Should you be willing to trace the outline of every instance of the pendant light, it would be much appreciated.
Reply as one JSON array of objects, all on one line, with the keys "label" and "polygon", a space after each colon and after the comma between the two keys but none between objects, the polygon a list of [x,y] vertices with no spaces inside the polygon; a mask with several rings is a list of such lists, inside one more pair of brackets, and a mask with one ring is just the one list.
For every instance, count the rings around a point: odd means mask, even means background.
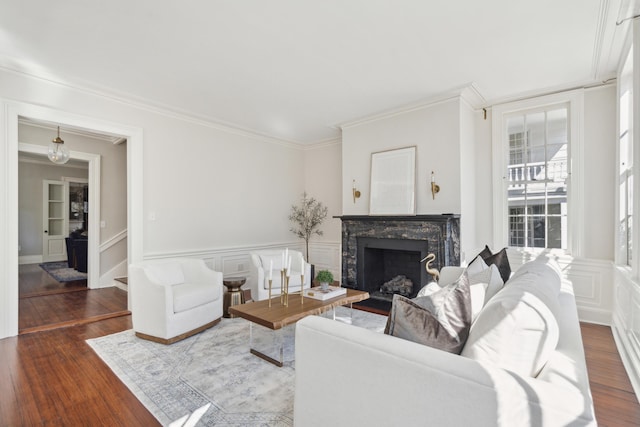
[{"label": "pendant light", "polygon": [[53,163],[60,164],[65,164],[69,159],[70,155],[68,150],[64,145],[64,141],[60,137],[60,128],[58,125],[57,132],[57,137],[53,139],[49,146],[48,153],[48,157]]}]

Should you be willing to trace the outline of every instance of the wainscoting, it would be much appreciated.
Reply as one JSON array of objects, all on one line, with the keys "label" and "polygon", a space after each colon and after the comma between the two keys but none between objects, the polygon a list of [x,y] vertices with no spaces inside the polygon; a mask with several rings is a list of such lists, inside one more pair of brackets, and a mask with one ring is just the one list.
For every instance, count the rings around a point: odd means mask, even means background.
[{"label": "wainscoting", "polygon": [[[611,325],[613,302],[613,292],[611,287],[613,272],[613,263],[610,261],[576,258],[566,255],[559,255],[552,253],[548,255],[555,258],[564,274],[564,277],[572,282],[580,320],[584,322],[607,325]],[[526,262],[534,259],[537,255],[514,249],[508,249],[508,257],[513,272]]]},{"label": "wainscoting", "polygon": [[614,303],[612,329],[614,338],[619,352],[628,374],[637,397],[640,396],[640,287],[637,281],[632,279],[628,270],[622,267],[615,267],[613,274],[613,280],[615,300]]},{"label": "wainscoting", "polygon": [[[244,276],[248,279],[242,289],[250,289],[257,279],[251,275],[251,260],[250,253],[254,251],[269,250],[283,250],[287,248],[301,251],[304,255],[305,249],[303,240],[269,245],[226,248],[220,248],[198,251],[186,251],[146,255],[144,259],[158,259],[176,257],[202,258],[210,268],[222,272],[224,276]],[[335,280],[340,280],[340,242],[315,242],[311,241],[309,247],[309,261],[315,265],[316,272],[322,269],[330,270],[334,276]]]},{"label": "wainscoting", "polygon": [[[613,297],[612,283],[614,280],[614,270],[612,262],[599,260],[579,259],[564,255],[557,255],[555,258],[567,278],[573,282],[580,320],[585,322],[608,325],[612,325]],[[240,275],[247,277],[247,283],[243,288],[248,289],[257,278],[251,276],[251,265],[250,252],[254,251],[290,248],[304,252],[304,241],[292,241],[269,245],[219,248],[197,251],[186,251],[157,254],[148,254],[144,259],[156,259],[174,257],[187,257],[204,259],[211,269],[222,272],[226,276]],[[335,280],[341,281],[341,242],[316,242],[310,241],[309,258],[316,270],[327,269],[333,273]],[[508,253],[511,266],[514,271],[524,263],[534,258],[533,254],[510,249]],[[638,324],[638,337],[640,341],[640,292],[635,299],[639,307],[634,321]],[[631,297],[625,296],[623,301],[630,301]],[[638,352],[640,355],[640,343]]]}]

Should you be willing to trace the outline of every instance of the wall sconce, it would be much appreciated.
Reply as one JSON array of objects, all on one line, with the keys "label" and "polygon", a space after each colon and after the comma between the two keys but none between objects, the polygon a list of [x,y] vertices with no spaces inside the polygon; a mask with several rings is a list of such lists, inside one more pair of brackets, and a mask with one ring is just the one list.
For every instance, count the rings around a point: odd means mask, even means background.
[{"label": "wall sconce", "polygon": [[361,193],[360,191],[356,189],[355,178],[353,181],[352,187],[353,201],[355,205],[357,199],[361,197]]},{"label": "wall sconce", "polygon": [[440,187],[439,185],[435,183],[435,176],[433,170],[431,173],[431,190],[433,199],[435,200],[435,194],[439,192],[440,191]]}]

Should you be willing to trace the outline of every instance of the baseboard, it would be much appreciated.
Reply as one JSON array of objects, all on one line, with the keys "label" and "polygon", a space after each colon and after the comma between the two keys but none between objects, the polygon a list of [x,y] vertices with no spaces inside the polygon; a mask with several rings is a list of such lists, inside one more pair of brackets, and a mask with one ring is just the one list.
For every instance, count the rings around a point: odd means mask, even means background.
[{"label": "baseboard", "polygon": [[640,360],[632,349],[632,345],[624,331],[618,326],[618,322],[615,315],[611,327],[615,343],[630,381],[636,397],[640,401]]},{"label": "baseboard", "polygon": [[612,326],[612,314],[610,311],[606,310],[587,307],[582,307],[578,307],[579,320],[583,322],[602,325],[608,326]]},{"label": "baseboard", "polygon": [[42,255],[33,255],[29,256],[20,256],[19,259],[19,263],[20,265],[27,264],[39,264],[43,262],[43,260]]},{"label": "baseboard", "polygon": [[100,276],[99,284],[99,288],[115,286],[119,287],[114,279],[117,277],[126,277],[127,275],[128,263],[126,259],[119,263],[107,272]]}]

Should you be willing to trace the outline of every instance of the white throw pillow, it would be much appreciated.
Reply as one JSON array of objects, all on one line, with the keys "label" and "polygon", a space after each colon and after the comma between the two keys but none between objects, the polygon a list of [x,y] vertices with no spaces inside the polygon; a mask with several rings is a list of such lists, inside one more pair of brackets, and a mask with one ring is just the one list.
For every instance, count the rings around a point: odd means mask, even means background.
[{"label": "white throw pillow", "polygon": [[[448,266],[441,268],[439,282],[431,282],[422,288],[418,293],[416,297],[429,296],[439,291],[443,288],[456,283],[465,272],[465,267]],[[487,283],[481,283],[478,280],[472,284],[469,277],[472,321],[476,321],[475,320],[485,304],[487,288]],[[489,277],[491,271],[487,268],[487,274],[485,276]],[[482,275],[480,279],[485,278]],[[500,283],[502,283],[500,278]],[[499,271],[498,276],[499,279]]]},{"label": "white throw pillow", "polygon": [[[444,267],[441,272],[445,272],[445,276],[441,274],[439,283],[435,282],[431,282],[422,288],[418,293],[416,297],[421,297],[433,295],[444,288],[449,286],[456,285],[458,281],[464,272],[464,268],[454,267]],[[472,322],[475,320],[482,309],[484,305],[486,289],[487,285],[483,283],[477,283],[470,286],[470,292],[471,310]],[[447,271],[452,274],[447,275]]]},{"label": "white throw pillow", "polygon": [[430,283],[423,287],[418,293],[416,297],[428,296],[433,294],[434,293],[439,291],[442,289],[440,285],[436,282],[430,282]]},{"label": "white throw pillow", "polygon": [[468,277],[471,286],[482,283],[484,283],[486,290],[483,305],[485,304],[503,287],[504,283],[500,275],[500,271],[496,265],[492,264],[491,266],[477,274]]},{"label": "white throw pillow", "polygon": [[483,259],[479,256],[475,257],[477,258],[474,258],[467,268],[467,275],[470,277],[480,273],[483,271],[487,270],[489,268]]},{"label": "white throw pillow", "polygon": [[485,299],[487,287],[487,284],[483,283],[476,283],[474,284],[470,284],[471,313],[472,322],[473,324],[482,310],[485,304]]},{"label": "white throw pillow", "polygon": [[484,363],[490,363],[519,374],[535,377],[541,370],[556,347],[559,339],[559,329],[555,314],[559,308],[558,298],[559,288],[554,282],[559,279],[549,266],[542,265],[524,266],[524,271],[510,279],[508,284],[488,302],[472,326],[468,340],[461,354]]},{"label": "white throw pillow", "polygon": [[458,281],[462,275],[465,271],[465,267],[451,266],[444,266],[440,271],[439,275],[438,284],[442,287],[446,286]]}]

